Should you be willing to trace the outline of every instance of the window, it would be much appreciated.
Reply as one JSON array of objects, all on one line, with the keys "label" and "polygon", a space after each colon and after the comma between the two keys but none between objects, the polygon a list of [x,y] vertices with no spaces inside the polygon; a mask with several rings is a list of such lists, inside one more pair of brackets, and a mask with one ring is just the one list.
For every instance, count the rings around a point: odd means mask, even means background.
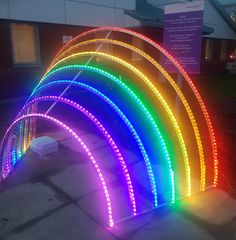
[{"label": "window", "polygon": [[38,37],[37,30],[36,26],[32,24],[18,23],[12,23],[11,26],[12,51],[13,59],[13,63],[16,65],[35,65],[39,64],[39,56],[38,41]]},{"label": "window", "polygon": [[[132,41],[132,45],[137,48],[141,50],[143,50],[143,40],[136,37],[133,37]],[[133,51],[132,52],[132,61],[138,61],[136,62],[141,61],[142,61],[142,56],[139,54]]]},{"label": "window", "polygon": [[211,39],[206,39],[205,52],[205,60],[212,60],[213,50],[213,40]]},{"label": "window", "polygon": [[227,52],[227,41],[225,40],[221,40],[221,46],[220,59],[222,60],[226,60]]}]

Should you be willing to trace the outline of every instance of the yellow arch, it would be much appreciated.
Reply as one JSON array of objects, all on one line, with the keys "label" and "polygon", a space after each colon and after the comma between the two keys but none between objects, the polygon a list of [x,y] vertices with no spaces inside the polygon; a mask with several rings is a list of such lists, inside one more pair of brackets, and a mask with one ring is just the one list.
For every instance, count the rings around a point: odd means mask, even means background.
[{"label": "yellow arch", "polygon": [[72,50],[81,46],[82,46],[99,42],[106,43],[108,43],[118,45],[131,50],[139,54],[155,66],[166,78],[172,86],[181,100],[186,110],[188,115],[191,122],[192,127],[194,131],[195,138],[197,143],[200,160],[201,182],[200,186],[200,190],[203,191],[205,190],[206,180],[206,168],[203,149],[202,142],[200,135],[199,129],[193,113],[189,104],[183,93],[173,79],[161,65],[154,59],[143,51],[133,46],[123,42],[111,39],[91,39],[93,40],[89,40],[82,42],[78,43],[68,48],[54,59],[54,63],[61,59],[64,56]]},{"label": "yellow arch", "polygon": [[102,27],[89,30],[80,34],[74,38],[62,47],[62,48],[57,54],[52,61],[50,65],[51,67],[54,63],[54,59],[58,56],[64,51],[72,44],[79,39],[88,35],[93,34],[97,32],[107,31],[124,33],[138,38],[141,39],[152,46],[159,51],[164,55],[173,63],[183,76],[193,92],[200,106],[202,112],[204,116],[207,126],[210,137],[211,142],[213,159],[214,163],[214,175],[213,186],[216,187],[218,183],[219,175],[218,167],[219,167],[218,155],[217,148],[216,139],[214,131],[209,114],[206,107],[204,102],[193,82],[188,75],[181,65],[179,64],[171,54],[160,45],[149,38],[141,34],[136,32],[129,29],[117,27],[109,26],[105,27]]},{"label": "yellow arch", "polygon": [[[187,191],[186,195],[189,196],[191,195],[191,172],[189,162],[188,155],[185,143],[180,128],[176,119],[174,115],[169,106],[161,94],[156,88],[153,84],[145,75],[132,65],[121,59],[105,53],[99,52],[89,51],[91,52],[82,52],[74,54],[71,55],[62,59],[50,67],[47,72],[48,72],[54,68],[61,63],[66,61],[75,57],[84,56],[91,56],[89,55],[107,58],[124,66],[131,70],[133,72],[141,78],[147,85],[159,100],[166,111],[176,132],[183,156],[184,160],[186,179]],[[45,78],[45,76],[44,76],[39,83],[36,88],[40,85]]]}]

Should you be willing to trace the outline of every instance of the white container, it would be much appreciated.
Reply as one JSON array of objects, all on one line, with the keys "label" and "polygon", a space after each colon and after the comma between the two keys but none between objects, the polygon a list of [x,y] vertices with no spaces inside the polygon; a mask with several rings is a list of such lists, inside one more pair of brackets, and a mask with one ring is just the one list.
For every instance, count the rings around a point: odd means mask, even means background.
[{"label": "white container", "polygon": [[31,141],[30,148],[33,152],[37,153],[40,157],[42,157],[46,155],[51,153],[58,152],[58,144],[53,138],[46,136],[41,136],[43,137],[36,138]]}]

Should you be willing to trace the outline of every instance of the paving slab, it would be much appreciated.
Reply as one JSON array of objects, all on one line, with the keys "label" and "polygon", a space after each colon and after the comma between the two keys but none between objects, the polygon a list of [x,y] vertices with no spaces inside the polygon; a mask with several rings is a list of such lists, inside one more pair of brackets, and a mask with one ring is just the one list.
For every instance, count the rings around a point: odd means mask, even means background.
[{"label": "paving slab", "polygon": [[[106,146],[93,150],[94,157],[95,157],[100,160],[101,167],[113,169],[116,168],[121,168],[119,163],[114,154],[110,145],[106,145]],[[128,150],[127,150],[124,148],[120,148],[120,151],[128,168],[130,168],[130,165],[133,164],[138,161],[138,157]]]},{"label": "paving slab", "polygon": [[129,240],[142,240],[146,239],[151,240],[165,240],[169,239],[180,240],[211,240],[215,239],[206,231],[187,219],[183,217],[180,213],[171,211],[164,216],[156,216],[152,221],[141,228],[131,235],[129,235]]},{"label": "paving slab", "polygon": [[124,148],[123,147],[122,152],[128,164],[133,164],[139,161],[142,161],[142,159],[141,159],[136,155],[130,151]]},{"label": "paving slab", "polygon": [[77,199],[94,191],[99,189],[101,186],[95,171],[91,165],[92,164],[86,163],[82,163],[84,164],[79,164],[67,167],[64,171],[60,173],[50,177],[49,179],[53,184],[59,188],[64,192],[68,194],[73,198]]},{"label": "paving slab", "polygon": [[70,205],[60,210],[46,218],[37,223],[33,226],[21,232],[10,235],[7,240],[61,240],[113,240],[116,239],[106,230],[99,225],[94,221],[80,209],[74,205]]},{"label": "paving slab", "polygon": [[[236,219],[236,200],[230,198],[228,194],[221,190],[216,189],[213,189],[194,195],[192,197],[186,200],[181,204],[182,208],[189,212],[200,219],[205,221],[211,224],[220,225],[226,224],[231,222],[234,219]],[[236,230],[235,228],[235,232],[236,234]],[[236,229],[236,224],[235,227]]]},{"label": "paving slab", "polygon": [[[154,214],[153,211],[149,211],[149,212],[141,214],[141,215],[135,217],[131,217],[126,219],[122,219],[122,221],[118,222],[117,223],[111,230],[113,234],[117,237],[121,239],[131,239],[132,235],[139,229],[143,228],[146,224],[150,223],[154,218]],[[146,239],[150,240],[148,238],[143,238],[146,240]]]},{"label": "paving slab", "polygon": [[108,224],[108,218],[106,200],[104,194],[102,190],[100,190],[95,192],[94,192],[83,197],[78,200],[77,203],[83,210],[95,219],[101,224],[105,226],[106,225]]},{"label": "paving slab", "polygon": [[9,187],[21,185],[21,184],[29,181],[33,181],[44,178],[52,176],[60,173],[64,171],[68,166],[72,166],[79,163],[84,163],[85,159],[84,155],[82,154],[75,153],[68,149],[60,146],[59,148],[59,152],[53,153],[40,158],[37,154],[30,150],[28,150],[19,163],[15,167],[8,178],[0,185],[0,191]]},{"label": "paving slab", "polygon": [[132,175],[136,182],[137,182],[147,191],[151,191],[151,187],[148,175],[148,173],[145,166],[144,162],[140,162],[142,161],[134,163],[130,168],[131,168],[130,172],[131,170]]},{"label": "paving slab", "polygon": [[[91,163],[85,161],[85,162],[71,166],[67,167],[64,171],[50,177],[49,179],[52,183],[63,191],[71,196],[72,198],[77,199],[81,198],[83,196],[93,192],[96,191],[102,187],[101,183],[95,169],[94,168]],[[114,175],[103,169],[103,172],[102,172],[107,183],[114,181],[116,178]]]},{"label": "paving slab", "polygon": [[6,234],[9,230],[14,228],[23,223],[41,215],[49,210],[54,209],[63,204],[63,200],[56,198],[55,192],[48,187],[41,183],[26,183],[14,188],[4,191],[0,193],[0,236]]},{"label": "paving slab", "polygon": [[[117,176],[119,179],[122,171],[121,168],[120,164],[116,158],[110,146],[100,138],[92,134],[85,134],[82,136],[86,136],[86,143],[92,151],[92,153],[101,168],[113,170],[114,175],[117,175],[119,170],[119,176]],[[131,164],[137,161],[137,157],[129,151],[127,150],[121,149],[125,162],[126,162],[127,168],[130,168],[130,164]],[[71,149],[73,152],[84,153],[82,149],[74,144],[73,139],[68,139],[62,142],[61,143],[61,144],[69,149]]]},{"label": "paving slab", "polygon": [[110,145],[106,146],[93,150],[93,155],[97,161],[99,161],[100,166],[104,168],[112,169],[113,168],[118,168],[120,165],[113,152],[111,147],[109,146]]},{"label": "paving slab", "polygon": [[[66,132],[63,130],[55,130],[54,128],[54,130],[50,132],[46,131],[48,132],[43,132],[38,135],[41,136],[49,136],[56,140],[56,141],[61,142],[66,141],[70,139],[72,139],[71,135],[70,135]],[[77,132],[79,136],[84,136],[82,135],[88,134],[84,131],[79,129],[76,129],[76,133]]]},{"label": "paving slab", "polygon": [[[118,181],[114,183],[116,184],[109,185],[108,188],[110,196],[113,212],[113,217],[115,221],[132,216],[132,209],[129,198],[127,186],[123,183]],[[107,222],[107,216],[106,201],[103,190],[101,188],[97,191],[80,198],[78,204],[88,213],[96,219],[103,224]],[[137,207],[137,211],[140,212],[145,211],[150,208],[151,201],[145,201],[147,200],[140,195],[136,190],[135,192],[136,201]],[[99,204],[99,208],[97,207]]]},{"label": "paving slab", "polygon": [[[123,180],[120,176],[119,166],[115,160],[110,147],[99,137],[85,132],[83,136],[91,145],[89,146],[94,153],[107,181],[112,203],[114,220],[119,222],[111,229],[103,228],[107,220],[107,213],[105,197],[95,170],[84,154],[72,139],[63,139],[59,132],[60,141],[66,147],[58,152],[40,159],[33,155],[21,163],[10,177],[13,182],[21,182],[17,187],[6,189],[0,193],[0,238],[9,234],[7,239],[13,240],[60,239],[72,240],[77,239],[87,240],[92,239],[107,240],[116,238],[124,240],[181,239],[191,240],[206,239],[211,240],[218,234],[210,232],[211,225],[219,226],[218,231],[223,231],[220,239],[229,240],[236,239],[236,202],[222,191],[216,190],[203,192],[183,201],[179,210],[172,208],[164,207],[157,210],[147,212],[134,218],[130,218],[131,210],[127,190]],[[128,157],[128,164],[136,193],[138,211],[149,211],[152,205],[150,185],[144,163],[128,150],[122,149]],[[26,181],[31,181],[36,175],[36,180],[48,182],[47,186],[40,183],[22,183],[21,179],[27,174]],[[67,193],[73,199],[60,197],[61,192]],[[193,182],[198,189],[199,181]],[[55,188],[56,193],[49,187]],[[202,224],[197,223],[199,218]],[[76,205],[72,204],[76,199]],[[65,204],[71,204],[65,208]],[[230,235],[225,234],[230,231]],[[120,222],[120,219],[126,220]]]},{"label": "paving slab", "polygon": [[[107,224],[107,209],[106,200],[104,194],[102,190],[93,193],[79,199],[78,204],[82,208],[90,215],[102,224],[104,225]],[[113,213],[113,217],[115,221],[122,218],[132,215],[131,205],[130,204],[127,191],[125,190],[123,186],[121,186],[114,188],[110,188],[108,189],[109,191],[111,202]]]},{"label": "paving slab", "polygon": [[[135,191],[136,193],[136,197],[138,197],[140,201],[145,203],[148,207],[149,208],[153,206],[154,199],[153,195],[151,191],[151,186],[146,168],[143,162],[139,161],[140,162],[136,162],[130,166],[131,178],[134,184]],[[139,209],[142,211],[146,209]]]},{"label": "paving slab", "polygon": [[[107,143],[104,138],[103,140],[102,138],[95,135],[94,134],[86,133],[81,135],[81,138],[91,151],[105,146],[107,145]],[[81,146],[77,143],[71,138],[63,141],[61,141],[61,144],[67,147],[73,151],[76,152],[80,153],[84,153],[84,151]]]}]

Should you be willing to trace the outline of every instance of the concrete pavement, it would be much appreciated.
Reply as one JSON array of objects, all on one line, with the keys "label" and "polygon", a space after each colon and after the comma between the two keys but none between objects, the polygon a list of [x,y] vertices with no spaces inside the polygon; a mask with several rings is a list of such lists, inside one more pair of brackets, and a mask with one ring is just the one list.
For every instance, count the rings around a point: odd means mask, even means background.
[{"label": "concrete pavement", "polygon": [[[106,218],[103,193],[99,183],[94,180],[94,172],[83,153],[69,138],[64,138],[62,132],[55,132],[50,135],[60,142],[60,151],[41,158],[29,150],[22,162],[18,165],[7,181],[0,185],[0,240],[65,240],[111,240],[116,239],[139,240],[177,239],[188,240],[236,239],[236,201],[232,199],[225,193],[219,190],[211,190],[197,195],[177,206],[165,207],[147,213],[132,219],[117,224],[112,230],[105,227]],[[104,141],[91,133],[81,132],[83,139],[87,139],[94,154],[101,159],[110,160],[102,162],[102,169],[107,180],[113,196],[123,196],[127,194],[114,173],[118,171],[114,163],[110,150]],[[124,197],[119,199],[114,199],[114,217],[118,219],[126,216],[129,211],[128,198]],[[151,204],[145,188],[145,183],[137,182],[140,199],[139,209],[143,211],[149,209]],[[126,154],[134,171],[140,171],[140,162],[134,154],[125,149]]]}]

